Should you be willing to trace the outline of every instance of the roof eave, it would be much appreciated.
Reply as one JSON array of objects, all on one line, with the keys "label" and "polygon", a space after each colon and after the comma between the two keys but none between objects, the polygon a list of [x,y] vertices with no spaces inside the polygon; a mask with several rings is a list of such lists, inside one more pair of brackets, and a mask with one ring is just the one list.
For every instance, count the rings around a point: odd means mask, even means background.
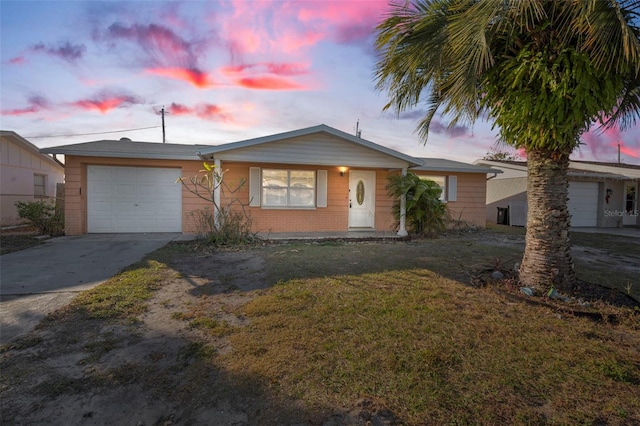
[{"label": "roof eave", "polygon": [[197,153],[190,155],[173,154],[125,153],[118,153],[99,151],[85,151],[63,150],[58,150],[54,148],[46,148],[41,150],[42,153],[51,154],[59,154],[67,156],[94,157],[119,158],[151,159],[174,160],[195,160],[197,161],[201,159]]},{"label": "roof eave", "polygon": [[435,172],[449,172],[470,173],[474,173],[485,174],[494,173],[499,174],[504,172],[501,170],[489,168],[484,168],[480,169],[476,168],[454,167],[437,167],[419,166],[421,167],[412,168],[412,170],[420,171]]}]

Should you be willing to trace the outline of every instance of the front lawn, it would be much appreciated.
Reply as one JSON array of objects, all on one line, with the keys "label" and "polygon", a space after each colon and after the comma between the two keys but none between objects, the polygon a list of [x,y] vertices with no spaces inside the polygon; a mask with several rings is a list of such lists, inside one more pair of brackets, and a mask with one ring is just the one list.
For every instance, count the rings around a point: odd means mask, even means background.
[{"label": "front lawn", "polygon": [[[53,418],[70,425],[82,418],[97,424],[249,424],[253,425],[478,424],[640,424],[640,309],[590,302],[590,317],[581,317],[543,299],[516,299],[495,286],[473,287],[474,274],[489,267],[512,268],[522,254],[522,234],[491,231],[454,233],[436,240],[397,242],[323,242],[267,245],[225,252],[194,243],[172,243],[93,290],[80,294],[70,306],[53,314],[33,332],[2,348],[1,394],[4,423],[38,423]],[[579,278],[607,280],[625,292],[625,282],[638,283],[634,268],[640,264],[636,240],[618,237],[578,238],[581,253],[576,262]]]}]

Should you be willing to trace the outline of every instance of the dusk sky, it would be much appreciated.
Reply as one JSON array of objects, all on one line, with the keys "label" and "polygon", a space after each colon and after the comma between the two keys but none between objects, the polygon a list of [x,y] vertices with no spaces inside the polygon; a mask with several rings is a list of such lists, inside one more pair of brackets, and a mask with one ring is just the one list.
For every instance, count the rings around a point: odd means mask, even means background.
[{"label": "dusk sky", "polygon": [[[414,129],[426,110],[417,109],[398,116],[391,112],[382,112],[387,95],[376,91],[373,77],[376,53],[373,47],[375,28],[388,10],[387,1],[364,0],[328,1],[184,1],[180,2],[0,1],[1,48],[0,128],[17,132],[41,148],[104,139],[127,137],[137,141],[162,142],[160,109],[165,106],[167,143],[216,145],[324,124],[354,135],[358,119],[363,138],[410,155],[422,157],[438,157],[470,162],[484,156],[497,139],[488,122],[448,129],[445,117],[435,117],[426,146],[419,139]],[[584,145],[571,158],[584,160],[617,161],[617,146],[620,141],[623,162],[640,165],[640,125],[623,133],[614,129],[603,134],[593,130],[583,136]]]}]

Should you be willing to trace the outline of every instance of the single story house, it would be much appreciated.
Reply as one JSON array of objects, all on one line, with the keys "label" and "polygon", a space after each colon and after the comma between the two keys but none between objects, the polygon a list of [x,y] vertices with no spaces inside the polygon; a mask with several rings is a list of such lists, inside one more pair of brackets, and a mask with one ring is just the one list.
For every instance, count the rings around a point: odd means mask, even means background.
[{"label": "single story house", "polygon": [[1,130],[0,135],[0,226],[16,226],[22,221],[18,216],[15,203],[20,201],[24,202],[28,201],[52,199],[56,197],[56,185],[64,181],[64,166],[49,155],[41,153],[38,147],[28,141],[15,132]]},{"label": "single story house", "polygon": [[[439,159],[419,159],[324,125],[221,145],[188,145],[106,140],[48,148],[41,152],[65,155],[66,179],[66,234],[125,232],[181,232],[187,234],[199,232],[192,213],[206,207],[208,203],[175,182],[181,177],[197,176],[206,161],[224,172],[224,181],[232,186],[242,181],[246,182],[234,196],[250,215],[254,232],[328,232],[361,230],[390,231],[396,226],[390,209],[394,201],[386,194],[387,177],[392,173],[405,173],[409,170],[437,179],[443,188],[443,197],[455,218],[480,227],[485,225],[485,189],[487,173],[497,172],[486,167]],[[226,199],[219,188],[213,195],[223,206]],[[400,223],[399,235],[406,234],[404,223]]]},{"label": "single story house", "polygon": [[[640,227],[640,219],[638,201],[638,191],[640,180],[640,166],[617,163],[607,163],[587,161],[570,161],[568,172],[569,182],[567,207],[571,215],[571,227]],[[487,221],[495,223],[498,218],[498,209],[508,209],[508,218],[511,225],[526,226],[527,201],[526,197],[527,163],[522,161],[477,160],[475,164],[502,170],[501,174],[489,177],[487,184],[486,215]]]}]

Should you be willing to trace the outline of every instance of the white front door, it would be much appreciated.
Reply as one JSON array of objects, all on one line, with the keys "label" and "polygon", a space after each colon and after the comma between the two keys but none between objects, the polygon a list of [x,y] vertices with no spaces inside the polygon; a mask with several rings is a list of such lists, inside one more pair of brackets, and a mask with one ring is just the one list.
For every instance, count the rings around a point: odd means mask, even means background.
[{"label": "white front door", "polygon": [[349,186],[349,228],[374,228],[375,224],[375,177],[376,175],[374,171],[350,171]]},{"label": "white front door", "polygon": [[622,221],[623,225],[636,225],[636,223],[638,212],[638,187],[636,183],[631,183],[627,182],[624,186],[624,208],[625,213]]}]

